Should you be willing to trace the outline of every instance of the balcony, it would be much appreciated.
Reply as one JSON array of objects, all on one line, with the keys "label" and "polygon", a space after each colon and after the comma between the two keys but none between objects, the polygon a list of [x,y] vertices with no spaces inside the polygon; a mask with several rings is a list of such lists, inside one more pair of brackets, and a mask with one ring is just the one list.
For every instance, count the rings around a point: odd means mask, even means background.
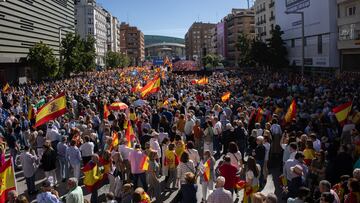
[{"label": "balcony", "polygon": [[275,7],[274,6],[275,2],[273,1],[269,4],[269,8]]},{"label": "balcony", "polygon": [[269,21],[271,21],[275,20],[275,16],[271,16],[269,19]]}]

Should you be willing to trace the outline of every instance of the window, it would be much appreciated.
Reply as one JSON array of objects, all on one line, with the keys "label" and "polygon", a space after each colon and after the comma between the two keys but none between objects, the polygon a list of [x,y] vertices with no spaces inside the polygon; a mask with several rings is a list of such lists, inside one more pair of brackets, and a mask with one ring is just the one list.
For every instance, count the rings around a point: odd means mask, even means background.
[{"label": "window", "polygon": [[295,39],[292,39],[291,42],[291,47],[294,48],[295,46]]},{"label": "window", "polygon": [[348,7],[347,10],[347,16],[351,16],[356,15],[356,7],[354,6],[350,7]]},{"label": "window", "polygon": [[323,50],[322,52],[322,35],[318,35],[318,45],[317,50],[318,48],[318,54],[322,54]]},{"label": "window", "polygon": [[304,46],[307,46],[307,39],[308,38],[304,37]]}]

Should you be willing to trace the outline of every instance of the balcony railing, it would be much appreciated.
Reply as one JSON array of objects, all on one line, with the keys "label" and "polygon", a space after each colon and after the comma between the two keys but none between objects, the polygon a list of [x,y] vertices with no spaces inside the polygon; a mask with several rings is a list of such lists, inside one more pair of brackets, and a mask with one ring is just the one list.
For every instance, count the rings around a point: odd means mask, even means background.
[{"label": "balcony railing", "polygon": [[275,16],[271,16],[269,19],[269,21],[275,20]]}]

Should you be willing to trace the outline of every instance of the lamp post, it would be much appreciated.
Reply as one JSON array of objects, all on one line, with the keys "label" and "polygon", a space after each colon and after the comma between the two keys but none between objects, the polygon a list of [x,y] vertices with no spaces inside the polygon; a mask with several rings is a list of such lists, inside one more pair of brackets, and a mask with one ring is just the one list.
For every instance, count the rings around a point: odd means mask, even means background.
[{"label": "lamp post", "polygon": [[304,77],[304,73],[305,59],[305,38],[304,34],[305,36],[304,28],[305,30],[304,25],[304,12],[300,11],[287,11],[284,13],[289,14],[300,14],[301,16],[302,32],[302,60],[301,75],[302,79]]}]

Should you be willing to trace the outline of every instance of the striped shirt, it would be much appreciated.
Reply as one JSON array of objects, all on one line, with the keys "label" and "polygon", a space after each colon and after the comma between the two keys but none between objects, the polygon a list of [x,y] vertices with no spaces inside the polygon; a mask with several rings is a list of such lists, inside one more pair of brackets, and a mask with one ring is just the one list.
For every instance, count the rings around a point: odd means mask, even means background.
[{"label": "striped shirt", "polygon": [[230,191],[226,190],[222,187],[220,188],[216,188],[216,190],[212,191],[214,192],[210,194],[207,200],[207,203],[218,203],[233,202],[232,196]]}]

